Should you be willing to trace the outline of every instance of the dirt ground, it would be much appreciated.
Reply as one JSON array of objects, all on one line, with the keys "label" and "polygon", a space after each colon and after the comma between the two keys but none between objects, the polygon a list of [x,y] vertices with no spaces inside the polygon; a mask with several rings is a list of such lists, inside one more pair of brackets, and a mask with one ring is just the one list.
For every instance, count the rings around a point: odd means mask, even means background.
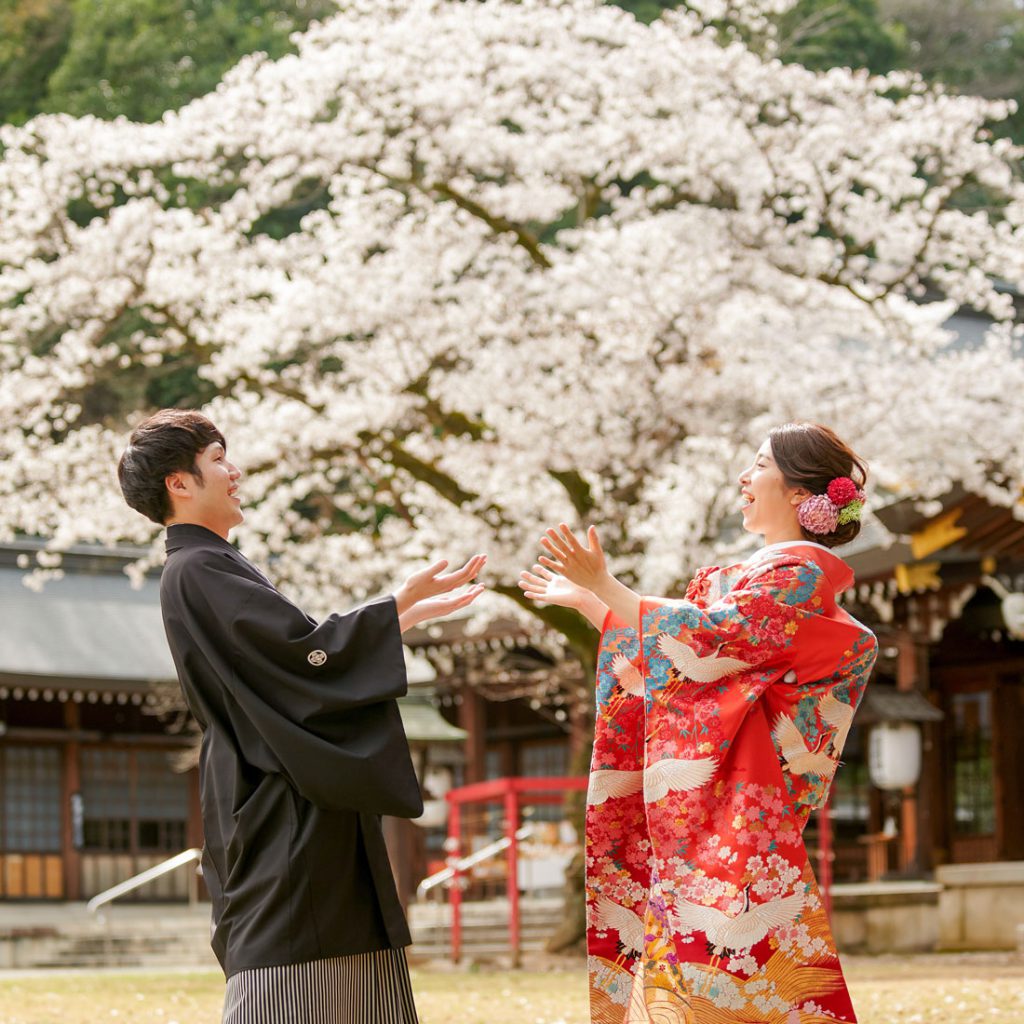
[{"label": "dirt ground", "polygon": [[[1024,1024],[1024,956],[988,954],[844,959],[861,1024]],[[0,974],[0,1024],[218,1024],[224,982],[216,972],[117,973],[109,972]],[[413,984],[422,1024],[588,1024],[585,975],[574,962],[537,960],[518,972],[481,966],[455,969],[442,964],[420,966],[413,970]]]}]

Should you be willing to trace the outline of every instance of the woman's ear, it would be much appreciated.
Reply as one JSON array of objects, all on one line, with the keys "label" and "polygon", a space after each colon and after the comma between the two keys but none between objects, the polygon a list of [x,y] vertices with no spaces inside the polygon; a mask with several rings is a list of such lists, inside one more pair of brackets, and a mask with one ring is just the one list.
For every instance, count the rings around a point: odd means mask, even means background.
[{"label": "woman's ear", "polygon": [[811,497],[811,492],[805,488],[800,487],[793,490],[790,496],[790,504],[795,507],[803,503],[807,498]]}]

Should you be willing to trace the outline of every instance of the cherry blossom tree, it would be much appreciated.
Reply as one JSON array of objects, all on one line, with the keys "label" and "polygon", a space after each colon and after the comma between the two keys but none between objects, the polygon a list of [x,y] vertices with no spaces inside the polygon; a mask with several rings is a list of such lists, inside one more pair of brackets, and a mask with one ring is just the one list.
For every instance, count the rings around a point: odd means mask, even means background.
[{"label": "cherry blossom tree", "polygon": [[[796,417],[828,421],[871,459],[876,487],[934,497],[955,480],[1009,505],[1024,476],[1024,364],[1017,356],[1012,291],[1024,284],[1024,197],[1017,150],[989,133],[1008,104],[945,94],[910,76],[810,70],[773,59],[763,34],[786,0],[706,1],[647,25],[594,0],[342,0],[337,16],[301,35],[295,56],[243,59],[212,93],[150,125],[55,115],[0,129],[0,533],[51,537],[40,564],[52,572],[62,548],[79,541],[154,543],[159,530],[122,506],[113,470],[130,428],[161,400],[204,404],[245,472],[244,550],[268,558],[299,599],[323,608],[391,586],[408,567],[438,553],[489,552],[495,593],[478,615],[538,615],[585,658],[593,636],[564,609],[522,609],[513,580],[535,557],[540,528],[558,520],[596,523],[618,571],[649,591],[670,591],[728,540],[738,498],[735,475],[771,425]],[[956,345],[943,324],[962,305],[991,317],[993,328],[981,345]],[[972,210],[964,198],[983,191],[989,206]],[[723,19],[745,30],[722,34]]]}]

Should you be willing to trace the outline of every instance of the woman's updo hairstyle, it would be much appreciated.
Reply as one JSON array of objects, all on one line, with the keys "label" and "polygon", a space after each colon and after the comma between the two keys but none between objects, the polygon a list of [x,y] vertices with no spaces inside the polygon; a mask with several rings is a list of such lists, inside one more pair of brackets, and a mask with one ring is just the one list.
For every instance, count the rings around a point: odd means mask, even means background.
[{"label": "woman's updo hairstyle", "polygon": [[[831,481],[838,477],[848,477],[862,490],[868,476],[865,462],[828,427],[808,422],[793,422],[773,429],[769,435],[772,455],[788,487],[807,489],[812,495],[825,494]],[[849,543],[859,534],[861,526],[859,519],[838,525],[833,532],[825,534],[812,533],[801,526],[804,538],[830,548]]]}]

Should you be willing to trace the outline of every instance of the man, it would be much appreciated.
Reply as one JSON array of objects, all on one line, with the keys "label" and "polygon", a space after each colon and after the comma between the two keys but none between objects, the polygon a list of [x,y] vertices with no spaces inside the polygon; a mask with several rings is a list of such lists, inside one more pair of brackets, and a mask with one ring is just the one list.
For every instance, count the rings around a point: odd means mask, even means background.
[{"label": "man", "polygon": [[477,585],[458,591],[481,571],[486,558],[477,555],[458,571],[444,574],[445,561],[413,575],[392,595],[318,623],[285,598],[228,540],[229,531],[243,521],[238,470],[228,459],[226,439],[209,419],[195,411],[163,410],[136,427],[117,469],[128,505],[167,528],[167,562],[161,578],[161,606],[169,644],[188,706],[201,728],[200,783],[205,842],[203,872],[212,901],[212,946],[227,976],[224,1024],[365,1024],[408,1024],[416,1020],[404,950],[411,940],[391,874],[380,823],[381,814],[416,817],[423,805],[396,703],[407,688],[400,631],[470,604],[484,588]]}]

